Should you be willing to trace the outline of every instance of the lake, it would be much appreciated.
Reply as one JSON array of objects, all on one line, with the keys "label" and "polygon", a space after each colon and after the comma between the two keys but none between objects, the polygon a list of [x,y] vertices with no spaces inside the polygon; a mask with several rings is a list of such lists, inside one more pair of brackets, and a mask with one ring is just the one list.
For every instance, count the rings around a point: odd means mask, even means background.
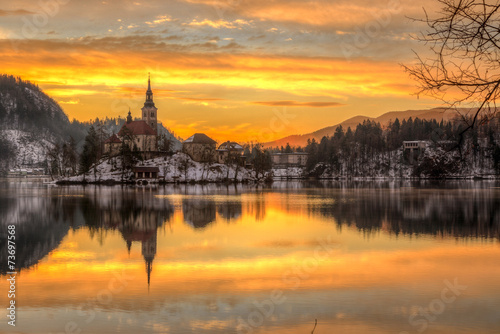
[{"label": "lake", "polygon": [[[130,186],[50,186],[39,183],[0,181],[0,219],[3,233],[0,242],[2,313],[0,333],[309,333],[467,333],[500,333],[500,183],[491,181],[430,183],[426,182],[278,182],[268,186],[232,185],[177,185],[136,187]],[[7,258],[8,225],[15,225],[16,247],[15,303],[16,327],[8,326],[9,288]]]}]

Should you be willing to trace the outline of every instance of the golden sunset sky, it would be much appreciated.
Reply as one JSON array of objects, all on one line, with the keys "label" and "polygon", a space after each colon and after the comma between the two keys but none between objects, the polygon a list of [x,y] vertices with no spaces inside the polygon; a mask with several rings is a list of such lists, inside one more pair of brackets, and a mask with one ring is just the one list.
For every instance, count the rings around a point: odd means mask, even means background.
[{"label": "golden sunset sky", "polygon": [[287,135],[308,133],[340,122],[356,115],[377,116],[389,111],[432,108],[440,104],[434,99],[414,96],[416,85],[402,69],[401,64],[411,64],[414,60],[413,50],[421,52],[424,46],[411,39],[411,35],[426,28],[407,17],[424,17],[422,6],[431,13],[437,9],[435,0],[414,1],[404,0],[371,1],[365,0],[179,0],[175,1],[103,0],[20,0],[0,3],[0,73],[11,74],[35,82],[61,105],[69,117],[84,121],[93,118],[125,116],[130,106],[134,116],[139,117],[147,86],[147,75],[151,71],[151,79],[159,120],[179,136],[186,138],[196,132],[203,132],[217,140],[258,141],[263,142],[278,139]]}]

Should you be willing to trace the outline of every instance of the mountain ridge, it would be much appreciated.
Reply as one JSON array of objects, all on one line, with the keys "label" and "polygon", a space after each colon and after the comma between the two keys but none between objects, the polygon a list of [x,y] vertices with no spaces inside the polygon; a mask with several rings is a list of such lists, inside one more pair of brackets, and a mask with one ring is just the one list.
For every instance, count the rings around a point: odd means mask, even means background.
[{"label": "mountain ridge", "polygon": [[[314,139],[319,142],[324,136],[332,136],[338,126],[342,125],[343,129],[346,130],[350,127],[354,131],[357,125],[366,120],[374,121],[380,123],[383,129],[387,126],[391,120],[394,121],[397,117],[401,122],[403,119],[416,118],[424,119],[428,120],[435,119],[439,122],[442,120],[446,121],[451,120],[457,117],[457,114],[455,110],[449,110],[445,108],[440,107],[436,108],[417,110],[395,111],[390,111],[376,117],[372,117],[360,115],[355,116],[335,125],[325,127],[309,133],[303,134],[291,135],[274,141],[263,143],[264,147],[276,147],[285,146],[289,144],[292,146],[307,146],[307,139]],[[461,109],[464,111],[470,111],[470,109]]]}]

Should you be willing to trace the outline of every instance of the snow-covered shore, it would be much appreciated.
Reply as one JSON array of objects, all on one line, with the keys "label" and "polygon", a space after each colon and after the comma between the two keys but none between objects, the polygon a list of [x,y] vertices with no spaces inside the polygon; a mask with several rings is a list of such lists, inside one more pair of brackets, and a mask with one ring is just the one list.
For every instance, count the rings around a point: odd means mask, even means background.
[{"label": "snow-covered shore", "polygon": [[[170,183],[179,182],[190,182],[194,183],[205,182],[246,182],[257,181],[254,171],[238,166],[233,165],[229,166],[217,163],[202,163],[193,161],[188,155],[179,152],[171,156],[160,157],[142,161],[136,163],[135,167],[158,167],[159,171],[158,178],[154,180],[148,178],[148,182]],[[57,183],[120,183],[131,183],[135,181],[133,173],[130,169],[126,170],[122,170],[122,161],[120,157],[105,158],[96,166],[91,168],[88,173],[64,178],[57,180]]]}]

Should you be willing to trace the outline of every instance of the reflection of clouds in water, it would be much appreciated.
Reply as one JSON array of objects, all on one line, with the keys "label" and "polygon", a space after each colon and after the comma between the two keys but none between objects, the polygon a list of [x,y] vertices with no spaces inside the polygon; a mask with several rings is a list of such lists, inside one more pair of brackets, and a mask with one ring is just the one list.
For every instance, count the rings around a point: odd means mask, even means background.
[{"label": "reflection of clouds in water", "polygon": [[[0,195],[1,219],[4,224],[17,224],[19,239],[18,263],[21,269],[32,266],[56,248],[70,229],[85,226],[89,229],[92,237],[100,237],[97,231],[101,229],[119,229],[129,249],[133,242],[147,243],[156,233],[156,229],[171,219],[175,210],[181,209],[186,224],[201,230],[219,220],[233,223],[248,218],[263,221],[269,208],[288,213],[303,213],[333,218],[338,226],[353,226],[364,231],[382,230],[392,234],[422,234],[467,237],[487,237],[500,238],[500,188],[491,182],[473,183],[447,183],[443,186],[437,187],[427,184],[423,187],[409,182],[397,183],[369,183],[365,182],[318,184],[277,182],[271,187],[263,187],[257,190],[246,185],[228,186],[213,185],[173,186],[155,188],[113,187],[42,187],[38,185],[3,183]],[[272,240],[262,247],[292,247],[293,241],[281,240]],[[7,254],[4,246],[1,251],[1,260],[6,259]],[[2,261],[2,272],[6,271],[6,261]]]},{"label": "reflection of clouds in water", "polygon": [[[212,334],[234,332],[238,318],[256,310],[253,302],[266,300],[274,289],[283,289],[286,303],[276,306],[274,316],[261,327],[262,332],[291,333],[310,333],[314,319],[318,317],[318,330],[325,332],[360,332],[385,333],[409,330],[408,317],[414,305],[426,305],[442,291],[442,279],[457,276],[472,288],[465,302],[444,313],[437,323],[444,332],[454,332],[456,319],[470,328],[482,324],[493,333],[498,325],[489,321],[495,318],[499,271],[495,266],[499,253],[495,239],[490,243],[473,242],[457,243],[453,239],[434,241],[437,234],[462,238],[484,236],[498,237],[499,201],[500,191],[488,187],[483,189],[401,188],[376,185],[351,187],[326,185],[314,188],[309,184],[297,182],[286,187],[280,184],[252,193],[243,187],[179,187],[186,195],[170,196],[169,192],[179,191],[173,186],[145,189],[114,187],[82,187],[34,190],[31,196],[0,198],[0,218],[17,217],[19,228],[23,225],[35,232],[41,241],[33,243],[33,247],[45,243],[53,255],[23,277],[25,294],[31,297],[20,300],[27,310],[36,308],[37,329],[29,332],[48,330],[56,321],[60,332],[64,327],[63,319],[81,319],[74,307],[105,287],[110,278],[109,268],[127,268],[136,278],[133,286],[114,296],[113,302],[98,312],[99,320],[83,327],[85,332],[151,333],[155,331],[188,332]],[[283,278],[283,274],[302,265],[304,260],[311,257],[321,238],[330,234],[337,250],[307,278],[302,279],[300,289],[293,292]],[[430,238],[392,238],[393,233],[428,234]],[[29,246],[18,250],[35,259],[40,255]],[[382,231],[368,242],[359,231]],[[204,228],[194,230],[183,218],[188,217]],[[192,190],[217,193],[213,196],[189,195]],[[127,257],[126,245],[137,244],[131,257]],[[86,276],[74,271],[72,266],[88,269]],[[146,272],[151,276],[151,289],[148,295]],[[484,284],[484,277],[489,277],[492,284]],[[49,324],[47,314],[56,314]],[[98,258],[87,257],[93,250]],[[63,316],[59,309],[68,310]],[[229,200],[223,201],[226,192]]]}]

